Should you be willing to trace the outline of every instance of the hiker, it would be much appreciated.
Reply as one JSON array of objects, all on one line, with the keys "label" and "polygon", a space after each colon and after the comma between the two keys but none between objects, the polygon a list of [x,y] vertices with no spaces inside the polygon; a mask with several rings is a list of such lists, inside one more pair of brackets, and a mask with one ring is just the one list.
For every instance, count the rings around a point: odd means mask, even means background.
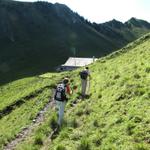
[{"label": "hiker", "polygon": [[69,85],[69,79],[67,78],[65,78],[62,83],[58,84],[55,92],[54,98],[56,102],[56,105],[58,109],[58,120],[57,124],[58,122],[58,127],[61,127],[63,119],[65,106],[67,101],[68,101],[68,99],[66,95],[67,94],[71,95],[72,93],[71,89]]},{"label": "hiker", "polygon": [[89,67],[85,67],[85,69],[80,72],[81,84],[81,94],[83,98],[86,96],[88,89],[89,91],[90,81],[91,75],[90,74]]}]

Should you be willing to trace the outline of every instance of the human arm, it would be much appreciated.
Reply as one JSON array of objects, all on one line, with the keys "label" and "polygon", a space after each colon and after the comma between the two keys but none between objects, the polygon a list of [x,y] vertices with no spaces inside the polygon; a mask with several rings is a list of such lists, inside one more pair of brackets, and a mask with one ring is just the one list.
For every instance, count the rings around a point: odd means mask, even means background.
[{"label": "human arm", "polygon": [[71,95],[72,93],[72,91],[69,84],[66,86],[66,90],[67,94]]}]

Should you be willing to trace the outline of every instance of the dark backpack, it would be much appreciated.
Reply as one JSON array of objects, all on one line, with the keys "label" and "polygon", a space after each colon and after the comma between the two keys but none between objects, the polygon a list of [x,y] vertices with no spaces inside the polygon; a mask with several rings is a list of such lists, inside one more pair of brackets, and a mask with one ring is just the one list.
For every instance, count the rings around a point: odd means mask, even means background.
[{"label": "dark backpack", "polygon": [[67,98],[65,92],[65,85],[63,84],[58,84],[58,85],[55,92],[54,99],[58,101],[62,101],[67,100]]},{"label": "dark backpack", "polygon": [[88,76],[88,72],[85,70],[84,70],[80,72],[80,78],[86,80]]}]

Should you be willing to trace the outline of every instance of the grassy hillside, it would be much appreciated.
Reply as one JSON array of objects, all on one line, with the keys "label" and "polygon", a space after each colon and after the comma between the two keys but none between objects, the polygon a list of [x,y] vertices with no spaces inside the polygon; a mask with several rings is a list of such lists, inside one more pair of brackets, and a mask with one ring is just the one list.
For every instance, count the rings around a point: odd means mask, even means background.
[{"label": "grassy hillside", "polygon": [[150,34],[135,42],[131,44],[117,52],[108,56],[108,57],[101,59],[90,67],[92,72],[93,79],[91,82],[91,92],[92,96],[88,99],[80,103],[74,108],[72,109],[71,113],[66,113],[66,121],[70,122],[72,119],[75,126],[68,124],[63,129],[60,133],[58,137],[49,145],[49,149],[65,149],[69,150],[73,149],[84,150],[100,150],[98,149],[106,150],[110,149],[121,150],[142,150],[150,150],[150,115],[149,117],[150,109],[150,42]]},{"label": "grassy hillside", "polygon": [[[94,64],[90,65],[90,69],[92,74],[91,87],[90,85],[91,94],[90,98],[79,102],[73,108],[71,104],[77,97],[80,91],[80,81],[78,75],[79,70],[77,70],[60,74],[54,74],[50,73],[32,78],[22,79],[0,87],[0,103],[1,117],[0,122],[1,126],[0,133],[0,146],[2,150],[4,145],[16,137],[19,132],[30,125],[33,120],[48,101],[52,94],[50,90],[63,77],[67,75],[71,78],[71,86],[77,85],[78,89],[73,95],[67,105],[65,115],[65,121],[63,127],[60,132],[54,140],[51,143],[48,138],[56,121],[56,112],[50,108],[46,113],[44,121],[33,129],[31,134],[22,142],[17,145],[16,149],[20,150],[29,149],[33,150],[37,149],[64,150],[114,150],[150,150],[150,67],[150,34],[149,34],[134,42],[128,45],[119,51],[100,59]],[[5,114],[3,110],[14,103],[12,111],[9,108]],[[18,105],[19,104],[15,102],[23,100],[24,102]]]},{"label": "grassy hillside", "polygon": [[150,29],[149,23],[136,20],[131,20],[127,25],[122,23],[118,23],[118,21],[112,21],[105,24],[95,24],[90,23],[76,13],[70,10],[67,6],[57,3],[53,4],[46,2],[37,2],[33,3],[25,2],[19,2],[11,0],[0,0],[0,59],[0,84],[26,77],[38,75],[50,71],[54,71],[56,66],[61,64],[65,62],[67,58],[74,55],[73,49],[76,48],[76,55],[80,57],[90,57],[94,56],[98,57],[103,56],[112,52],[124,46],[128,43],[136,39],[140,36],[148,32]]},{"label": "grassy hillside", "polygon": [[0,121],[1,125],[0,134],[0,149],[3,149],[4,144],[15,138],[17,134],[27,127],[32,123],[33,119],[35,119],[39,113],[45,106],[51,98],[52,94],[51,90],[57,81],[58,82],[62,77],[58,74],[53,74],[49,75],[49,78],[33,77],[21,79],[8,84],[0,87]]}]

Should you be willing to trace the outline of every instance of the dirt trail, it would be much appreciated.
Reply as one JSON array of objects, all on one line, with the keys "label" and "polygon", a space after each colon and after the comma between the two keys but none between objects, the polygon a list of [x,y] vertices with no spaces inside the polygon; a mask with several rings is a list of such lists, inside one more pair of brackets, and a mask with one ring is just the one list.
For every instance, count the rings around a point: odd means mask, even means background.
[{"label": "dirt trail", "polygon": [[43,90],[48,89],[46,88],[51,88],[51,86],[46,86],[42,88],[37,90],[34,92],[32,92],[28,95],[24,97],[23,97],[15,102],[9,105],[1,110],[0,111],[0,119],[5,116],[8,115],[14,110],[18,107],[19,107],[27,101],[32,100],[32,98],[36,97],[37,95],[43,92]]},{"label": "dirt trail", "polygon": [[[37,115],[35,119],[33,121],[28,127],[24,128],[23,129],[20,133],[19,132],[15,139],[9,142],[4,148],[4,150],[14,150],[17,144],[21,142],[27,137],[31,134],[34,129],[35,128],[40,125],[40,124],[44,122],[44,118],[45,118],[44,116],[46,112],[50,109],[53,109],[54,105],[54,101],[52,100],[50,100],[45,106]],[[50,134],[48,138],[44,143],[44,148],[43,146],[42,150],[46,150],[49,148],[47,147],[50,142],[51,144],[51,142],[57,131],[57,128],[55,128]],[[70,104],[71,107],[75,107],[80,101],[82,99],[78,99],[74,100],[74,102]],[[67,113],[68,113],[72,111],[72,108],[67,111]],[[53,88],[52,92],[54,95],[54,90]],[[53,98],[53,94],[52,96]]]},{"label": "dirt trail", "polygon": [[[53,105],[53,100],[50,100],[45,106],[43,109],[44,110],[42,110],[38,113],[36,117],[33,121],[28,127],[24,128],[23,129],[20,133],[19,132],[15,139],[9,142],[4,148],[4,150],[14,150],[17,144],[24,140],[24,139],[32,133],[33,129],[41,124],[44,120],[44,116],[46,112],[50,109],[52,109],[54,104]],[[54,93],[54,90],[52,90],[52,93]]]},{"label": "dirt trail", "polygon": [[[58,133],[57,132],[57,128],[55,128],[50,134],[47,139],[46,141],[45,139],[45,141],[43,145],[45,145],[40,149],[43,150],[48,150],[49,149],[48,146],[52,141],[53,140],[60,134]],[[70,114],[72,111],[73,107],[77,107],[76,106],[81,100],[82,102],[81,98],[79,99],[77,99],[73,101],[70,105],[72,107],[65,113]]]}]

